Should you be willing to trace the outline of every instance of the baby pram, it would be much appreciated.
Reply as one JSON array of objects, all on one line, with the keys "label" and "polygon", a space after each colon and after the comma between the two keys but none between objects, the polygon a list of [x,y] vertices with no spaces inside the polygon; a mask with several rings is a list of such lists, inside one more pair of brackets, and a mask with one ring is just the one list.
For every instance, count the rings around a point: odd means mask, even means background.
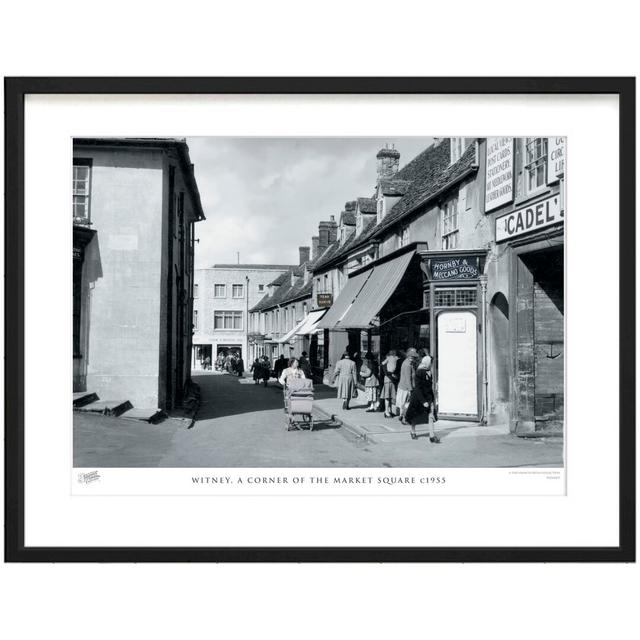
[{"label": "baby pram", "polygon": [[313,430],[314,423],[312,413],[314,392],[313,394],[313,381],[305,378],[293,378],[288,381],[284,391],[285,411],[287,415],[287,421],[286,426],[288,431],[296,428],[300,429],[308,425],[310,430]]}]

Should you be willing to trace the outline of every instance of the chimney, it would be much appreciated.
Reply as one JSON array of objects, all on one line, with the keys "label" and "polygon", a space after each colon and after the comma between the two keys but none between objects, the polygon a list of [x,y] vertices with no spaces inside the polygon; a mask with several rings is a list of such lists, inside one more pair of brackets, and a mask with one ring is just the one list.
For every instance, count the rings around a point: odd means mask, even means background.
[{"label": "chimney", "polygon": [[319,254],[319,236],[313,236],[311,239],[311,259],[314,261],[318,258]]},{"label": "chimney", "polygon": [[318,248],[320,255],[329,245],[329,232],[330,222],[326,221],[321,221],[319,224],[319,237]]},{"label": "chimney", "polygon": [[334,215],[331,215],[329,225],[330,225],[329,230],[329,245],[337,240],[337,236],[338,226]]},{"label": "chimney", "polygon": [[310,261],[310,247],[306,246],[301,246],[303,247],[299,247],[299,265],[302,265]]},{"label": "chimney", "polygon": [[377,176],[378,180],[386,178],[392,178],[397,173],[399,166],[400,153],[394,148],[389,149],[388,146],[379,151],[376,156],[377,160]]}]

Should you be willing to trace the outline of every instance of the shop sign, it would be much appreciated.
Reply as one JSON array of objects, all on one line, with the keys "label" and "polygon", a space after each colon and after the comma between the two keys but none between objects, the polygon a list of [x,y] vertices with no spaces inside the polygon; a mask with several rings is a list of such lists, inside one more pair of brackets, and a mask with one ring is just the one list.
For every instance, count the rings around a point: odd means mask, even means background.
[{"label": "shop sign", "polygon": [[73,260],[76,261],[81,261],[83,258],[83,252],[82,248],[76,247],[74,245],[73,250]]},{"label": "shop sign", "polygon": [[560,206],[560,196],[556,195],[513,212],[496,218],[496,242],[503,241],[556,224],[564,222],[564,213]]},{"label": "shop sign", "polygon": [[512,201],[513,197],[513,179],[514,145],[513,138],[507,137],[489,137],[487,141],[485,187],[485,211],[488,212]]},{"label": "shop sign", "polygon": [[460,257],[432,258],[429,265],[430,276],[431,280],[437,281],[450,280],[465,280],[478,279],[479,275],[479,260],[477,256],[464,256]]},{"label": "shop sign", "polygon": [[550,184],[558,181],[565,171],[565,137],[553,137],[548,139],[548,176],[547,183]]},{"label": "shop sign", "polygon": [[317,293],[317,306],[321,308],[331,307],[333,303],[333,295],[330,293]]}]

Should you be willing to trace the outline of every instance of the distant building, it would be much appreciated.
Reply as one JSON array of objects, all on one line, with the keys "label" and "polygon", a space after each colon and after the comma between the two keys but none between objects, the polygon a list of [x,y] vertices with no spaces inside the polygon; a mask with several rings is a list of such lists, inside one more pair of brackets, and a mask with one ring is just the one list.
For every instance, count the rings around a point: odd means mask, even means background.
[{"label": "distant building", "polygon": [[287,272],[294,265],[252,264],[215,264],[211,267],[195,270],[193,317],[194,332],[191,365],[194,370],[203,369],[206,357],[213,364],[219,354],[239,353],[248,366],[248,352],[247,325],[248,310],[268,294],[270,283]]},{"label": "distant building", "polygon": [[169,408],[180,404],[190,373],[194,225],[204,216],[186,141],[177,139],[75,138],[73,152],[73,390],[95,392],[103,400],[129,400],[134,406],[144,408]]}]

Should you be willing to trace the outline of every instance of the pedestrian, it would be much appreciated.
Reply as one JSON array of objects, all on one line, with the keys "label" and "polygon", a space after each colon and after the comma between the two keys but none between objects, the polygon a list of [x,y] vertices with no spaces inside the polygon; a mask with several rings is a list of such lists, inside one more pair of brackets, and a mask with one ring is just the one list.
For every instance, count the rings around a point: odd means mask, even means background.
[{"label": "pedestrian", "polygon": [[283,387],[286,387],[288,381],[294,378],[306,378],[304,371],[300,368],[298,358],[291,358],[288,363],[288,367],[283,370],[278,380]]},{"label": "pedestrian", "polygon": [[244,362],[241,355],[239,353],[237,356],[235,369],[237,374],[239,378],[243,378],[244,370]]},{"label": "pedestrian", "polygon": [[211,367],[211,358],[208,356],[207,355],[204,359],[204,368],[205,370],[209,370]]},{"label": "pedestrian", "polygon": [[279,379],[283,371],[287,367],[287,363],[284,355],[280,355],[278,359],[275,362],[274,367],[275,377]]},{"label": "pedestrian", "polygon": [[364,379],[365,394],[369,406],[366,410],[366,412],[373,412],[377,411],[378,399],[378,388],[379,382],[376,373],[378,367],[374,357],[370,352],[367,352],[363,363],[360,370],[360,376]]},{"label": "pedestrian", "polygon": [[332,384],[338,380],[337,389],[337,397],[343,400],[342,408],[346,410],[350,410],[349,403],[351,398],[357,398],[357,375],[355,362],[350,357],[346,351],[341,360],[337,363],[332,376]]},{"label": "pedestrian", "polygon": [[310,379],[312,378],[312,373],[310,364],[307,352],[303,351],[299,360],[299,365],[305,374],[306,377]]},{"label": "pedestrian", "polygon": [[406,353],[406,357],[402,363],[400,371],[400,377],[397,389],[396,398],[396,404],[400,412],[399,418],[402,424],[407,424],[405,416],[411,393],[415,386],[415,364],[417,357],[417,352],[415,348],[409,348]]},{"label": "pedestrian", "polygon": [[416,428],[416,424],[422,423],[426,420],[428,425],[430,442],[435,443],[440,443],[440,439],[436,436],[434,428],[434,423],[437,418],[435,411],[435,397],[433,389],[433,382],[431,368],[432,361],[430,355],[425,355],[422,359],[415,373],[415,386],[406,413],[406,418],[411,426],[411,437],[413,440],[417,439]]},{"label": "pedestrian", "polygon": [[260,380],[262,367],[260,360],[256,357],[250,368],[250,372],[252,372],[254,384],[258,385]]},{"label": "pedestrian", "polygon": [[263,355],[260,362],[260,375],[263,381],[265,387],[267,387],[271,372],[270,364],[267,356]]},{"label": "pedestrian", "polygon": [[390,418],[395,415],[396,407],[396,391],[399,379],[398,368],[398,357],[393,349],[388,352],[386,357],[382,364],[382,369],[383,383],[381,397],[385,405],[385,418]]}]

